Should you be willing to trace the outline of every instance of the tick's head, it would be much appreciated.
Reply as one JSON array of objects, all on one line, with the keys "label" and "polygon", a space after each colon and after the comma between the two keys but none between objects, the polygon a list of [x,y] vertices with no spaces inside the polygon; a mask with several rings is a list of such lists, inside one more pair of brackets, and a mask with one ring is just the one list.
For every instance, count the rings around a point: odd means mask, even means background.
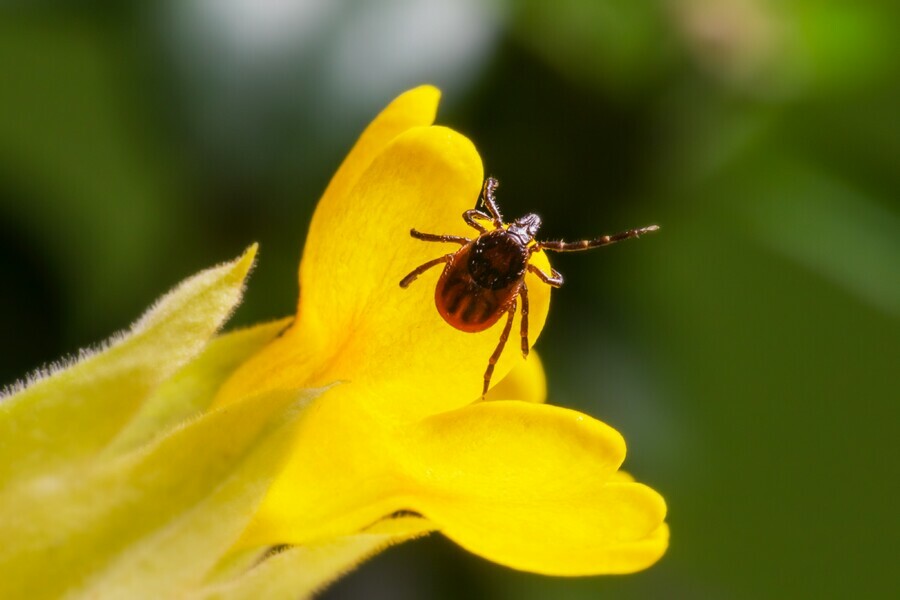
[{"label": "tick's head", "polygon": [[541,220],[539,216],[532,213],[516,219],[508,228],[508,232],[518,238],[522,244],[526,244],[534,239],[541,225]]}]

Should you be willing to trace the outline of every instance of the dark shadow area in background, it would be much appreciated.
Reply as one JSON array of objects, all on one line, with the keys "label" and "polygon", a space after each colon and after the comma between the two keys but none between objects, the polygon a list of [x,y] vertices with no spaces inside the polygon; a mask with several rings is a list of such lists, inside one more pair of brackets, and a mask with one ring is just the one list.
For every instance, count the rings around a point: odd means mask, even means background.
[{"label": "dark shadow area in background", "polygon": [[[65,295],[60,285],[60,275],[54,272],[39,243],[22,230],[9,227],[9,221],[0,220],[0,279],[4,291],[0,293],[0,352],[0,389],[18,380],[38,367],[58,360],[64,355],[78,351],[78,347],[65,347],[62,333]],[[22,195],[0,186],[0,203],[11,196],[22,202]]]}]

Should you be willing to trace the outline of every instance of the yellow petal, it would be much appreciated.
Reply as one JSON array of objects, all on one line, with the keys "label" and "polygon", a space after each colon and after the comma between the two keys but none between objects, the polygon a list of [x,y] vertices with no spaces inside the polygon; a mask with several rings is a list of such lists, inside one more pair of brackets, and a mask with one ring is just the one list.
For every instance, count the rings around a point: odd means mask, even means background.
[{"label": "yellow petal", "polygon": [[541,360],[535,351],[531,351],[526,361],[517,364],[496,386],[492,388],[486,396],[485,400],[515,400],[538,403],[546,402],[547,389],[546,378]]},{"label": "yellow petal", "polygon": [[580,575],[633,572],[653,564],[665,551],[668,536],[664,532],[665,503],[657,493],[643,484],[613,481],[615,471],[624,457],[624,443],[618,433],[600,422],[573,411],[550,406],[503,401],[482,403],[426,419],[409,438],[404,464],[415,485],[411,507],[436,524],[444,534],[472,552],[513,568],[553,575]]},{"label": "yellow petal", "polygon": [[[310,233],[301,268],[301,306],[295,326],[244,365],[220,392],[220,404],[271,389],[290,389],[322,385],[339,380],[381,403],[376,408],[381,414],[408,421],[470,403],[481,395],[482,376],[502,331],[502,321],[482,333],[463,333],[444,322],[435,308],[434,290],[441,268],[431,270],[405,290],[398,283],[410,271],[426,261],[458,249],[459,245],[421,242],[409,236],[411,226],[426,232],[471,236],[476,232],[464,223],[461,213],[474,206],[482,183],[482,162],[468,138],[443,127],[413,128],[396,137],[372,163],[345,197],[323,212],[328,218],[317,218]],[[530,339],[533,344],[543,326],[549,305],[549,287],[530,274],[526,278],[530,294]],[[519,319],[517,315],[509,344],[495,370],[495,382],[522,360],[519,350]],[[535,265],[549,269],[543,252],[534,256]],[[343,386],[332,393],[347,393]]]},{"label": "yellow petal", "polygon": [[[366,128],[333,177],[316,208],[309,230],[304,251],[305,264],[315,263],[322,256],[331,265],[335,256],[334,245],[364,245],[370,250],[384,243],[385,239],[373,239],[370,244],[353,229],[357,224],[353,221],[366,218],[368,211],[364,204],[352,202],[352,190],[361,176],[396,137],[406,131],[431,125],[435,117],[440,97],[440,91],[432,86],[423,85],[403,93],[391,102]],[[215,405],[230,403],[248,394],[254,394],[269,389],[294,389],[306,386],[313,372],[320,366],[321,360],[316,355],[318,348],[299,349],[294,346],[305,342],[295,340],[288,344],[276,344],[249,366],[241,370],[218,394]],[[301,289],[321,287],[337,288],[337,295],[344,293],[352,297],[355,293],[353,278],[338,278],[340,273],[304,276],[301,271]],[[275,364],[268,363],[275,356]],[[342,339],[351,332],[344,332]],[[279,357],[284,352],[287,356]]]},{"label": "yellow petal", "polygon": [[[548,502],[539,506],[507,504],[500,499],[487,501],[493,504],[456,502],[438,499],[425,508],[428,518],[439,524],[442,533],[467,550],[489,560],[515,569],[554,576],[578,576],[632,573],[652,566],[666,551],[668,540],[668,529],[662,521],[665,510],[661,498],[651,489],[641,484],[609,483],[580,498],[553,506]],[[656,529],[649,529],[652,523],[657,523]]]},{"label": "yellow petal", "polygon": [[363,530],[398,510],[410,510],[424,515],[449,537],[476,554],[512,567],[546,574],[575,575],[630,572],[650,565],[665,551],[667,537],[661,533],[666,505],[656,492],[616,472],[625,455],[624,441],[614,429],[574,411],[545,405],[505,401],[479,403],[404,426],[392,425],[367,408],[368,403],[352,395],[331,396],[346,385],[337,387],[310,408],[298,431],[298,442],[290,463],[271,489],[241,544],[247,546],[284,543],[307,544]]},{"label": "yellow petal", "polygon": [[[345,200],[358,179],[371,163],[396,136],[411,128],[429,126],[434,122],[440,97],[440,91],[433,86],[423,85],[403,93],[391,102],[367,127],[355,144],[333,177],[316,208],[309,234],[310,246],[320,246],[313,236],[327,234],[329,224],[335,220],[334,213],[345,210]],[[320,221],[325,225],[318,225]]]}]

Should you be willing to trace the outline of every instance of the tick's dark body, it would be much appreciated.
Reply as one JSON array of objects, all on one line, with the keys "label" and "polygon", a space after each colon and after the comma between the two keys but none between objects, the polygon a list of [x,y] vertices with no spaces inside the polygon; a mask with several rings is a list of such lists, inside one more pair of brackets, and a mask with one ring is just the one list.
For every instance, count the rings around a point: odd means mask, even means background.
[{"label": "tick's dark body", "polygon": [[[494,325],[505,312],[507,319],[497,347],[489,359],[484,376],[483,395],[487,392],[495,365],[507,341],[518,304],[521,300],[521,347],[523,356],[527,356],[530,347],[528,339],[528,290],[524,280],[526,271],[530,271],[546,284],[559,288],[563,281],[562,276],[552,268],[548,275],[530,263],[531,254],[542,250],[563,251],[579,251],[606,245],[656,230],[656,226],[630,230],[610,236],[576,242],[538,242],[534,237],[542,223],[536,214],[529,214],[508,225],[504,224],[494,198],[497,180],[488,177],[484,183],[481,198],[490,215],[476,209],[467,211],[462,215],[467,224],[479,232],[479,236],[473,240],[465,237],[424,233],[411,229],[411,236],[423,241],[456,243],[461,245],[460,249],[422,264],[401,280],[400,286],[405,288],[428,269],[443,263],[445,267],[436,286],[435,303],[439,313],[446,322],[458,330],[472,333],[482,331]],[[481,220],[491,221],[492,231],[481,224]]]},{"label": "tick's dark body", "polygon": [[494,325],[507,310],[519,293],[525,274],[529,256],[528,248],[503,228],[484,234],[461,248],[446,264],[435,291],[435,303],[440,314],[451,326],[466,332],[480,332]]}]

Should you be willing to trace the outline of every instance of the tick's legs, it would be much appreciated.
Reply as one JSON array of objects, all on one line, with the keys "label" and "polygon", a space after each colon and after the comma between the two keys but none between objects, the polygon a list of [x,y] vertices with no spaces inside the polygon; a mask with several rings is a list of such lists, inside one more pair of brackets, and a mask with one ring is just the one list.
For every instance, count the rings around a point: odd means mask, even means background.
[{"label": "tick's legs", "polygon": [[501,355],[510,333],[514,316],[516,311],[517,305],[515,297],[508,310],[508,317],[505,325],[500,337],[499,343],[494,352],[489,359],[488,365],[484,375],[484,384],[483,389],[482,400],[487,393],[495,365]]},{"label": "tick's legs", "polygon": [[487,177],[484,182],[481,196],[482,200],[489,210],[492,217],[492,221],[495,228],[499,228],[503,226],[502,216],[496,203],[494,193],[499,184],[498,180],[492,177]]},{"label": "tick's legs", "polygon": [[423,241],[434,242],[448,242],[457,243],[463,245],[470,242],[471,240],[465,237],[449,235],[440,235],[424,233],[420,232],[415,229],[411,229],[410,234],[412,237]]},{"label": "tick's legs", "polygon": [[474,219],[492,220],[492,217],[483,213],[476,209],[471,209],[463,212],[463,217],[466,223],[481,233],[487,233],[488,229]]},{"label": "tick's legs", "polygon": [[584,240],[573,242],[554,241],[544,242],[537,242],[536,246],[540,247],[541,249],[560,252],[580,251],[603,246],[628,239],[633,238],[637,238],[646,233],[655,232],[660,228],[656,225],[652,225],[647,227],[624,231],[616,234],[603,236],[590,240]]},{"label": "tick's legs", "polygon": [[559,272],[552,268],[551,269],[552,274],[550,275],[544,272],[534,265],[529,263],[527,269],[534,274],[545,283],[554,287],[560,287],[563,283],[563,277]]},{"label": "tick's legs", "polygon": [[521,349],[523,358],[527,358],[529,353],[528,332],[528,321],[529,307],[528,292],[526,284],[522,282],[519,294],[522,302],[520,330],[521,340]]},{"label": "tick's legs", "polygon": [[417,277],[429,269],[439,264],[447,262],[455,255],[451,253],[429,261],[419,266],[400,281],[400,287],[405,288],[409,286]]},{"label": "tick's legs", "polygon": [[500,213],[495,200],[494,192],[500,183],[494,178],[488,177],[484,182],[480,198],[491,214],[487,214],[477,209],[471,209],[464,212],[463,217],[467,224],[482,233],[487,233],[488,229],[482,224],[477,222],[475,219],[490,220],[495,229],[499,229],[503,227],[502,215]]}]

